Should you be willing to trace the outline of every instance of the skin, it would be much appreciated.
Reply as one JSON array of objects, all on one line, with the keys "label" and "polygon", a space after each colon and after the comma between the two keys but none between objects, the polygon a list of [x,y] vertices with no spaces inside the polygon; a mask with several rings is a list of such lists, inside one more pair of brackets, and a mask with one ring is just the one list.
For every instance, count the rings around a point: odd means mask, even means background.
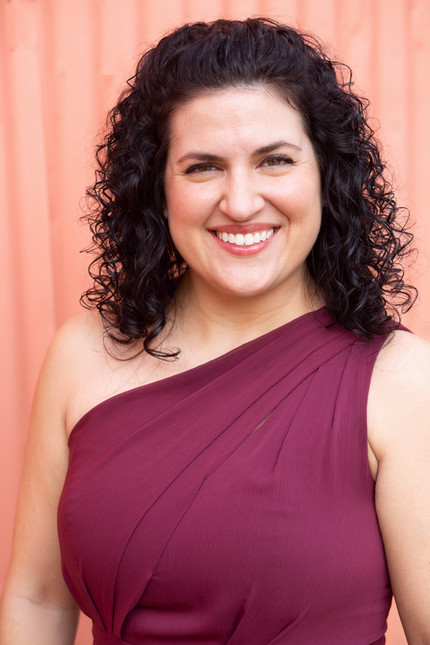
[{"label": "skin", "polygon": [[[271,311],[279,311],[279,318],[285,320],[294,306],[303,311],[309,310],[305,264],[305,260],[313,246],[320,228],[322,202],[319,170],[312,145],[305,131],[300,113],[266,88],[256,87],[244,89],[231,89],[205,94],[185,104],[173,115],[170,126],[171,140],[165,174],[166,215],[174,243],[187,262],[189,269],[186,287],[191,299],[204,300],[205,308],[230,309],[232,300],[239,299],[239,307],[245,312],[251,311],[255,303],[261,304],[262,297],[269,304]],[[245,233],[274,230],[274,235],[264,243],[249,247],[221,242],[213,232]]]},{"label": "skin", "polygon": [[[68,645],[73,642],[78,611],[62,580],[56,526],[56,511],[67,468],[68,454],[67,437],[79,418],[93,406],[119,392],[172,375],[212,359],[322,304],[307,277],[304,262],[319,229],[321,209],[320,180],[314,153],[298,113],[267,89],[255,87],[207,93],[181,106],[171,118],[171,142],[165,176],[166,212],[172,236],[190,268],[178,294],[178,310],[174,325],[160,340],[161,347],[181,347],[180,360],[164,362],[143,354],[124,362],[113,357],[132,355],[134,351],[107,345],[98,314],[89,311],[66,323],[55,336],[44,363],[35,396],[17,514],[13,556],[1,607],[0,645]],[[430,349],[428,343],[399,330],[378,355],[371,382],[368,406],[369,465],[376,482],[376,506],[396,600],[409,645],[430,645],[430,543]],[[230,250],[216,240],[213,231],[228,227],[236,231],[274,228],[277,232],[256,253]],[[260,149],[284,141],[269,152]]]},{"label": "skin", "polygon": [[430,350],[429,344],[407,332],[397,331],[392,339],[379,354],[372,377],[368,405],[368,435],[372,458],[370,462],[376,483],[375,499],[377,513],[385,548],[392,588],[409,645],[428,645],[430,641]]}]

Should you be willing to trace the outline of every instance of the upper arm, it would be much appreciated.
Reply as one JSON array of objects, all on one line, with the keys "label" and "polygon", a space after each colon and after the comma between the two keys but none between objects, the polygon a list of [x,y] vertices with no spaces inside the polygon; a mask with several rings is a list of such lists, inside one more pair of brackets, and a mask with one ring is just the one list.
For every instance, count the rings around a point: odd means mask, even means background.
[{"label": "upper arm", "polygon": [[42,368],[35,393],[17,507],[12,558],[6,586],[6,593],[27,598],[35,602],[66,606],[74,604],[62,578],[60,553],[57,535],[57,508],[68,465],[68,450],[65,423],[66,404],[70,386],[70,366],[73,349],[73,332],[67,324],[55,337],[49,349]]},{"label": "upper arm", "polygon": [[409,643],[416,645],[428,645],[430,641],[430,345],[406,332],[396,332],[391,342],[383,348],[375,366],[369,396],[369,439],[372,449],[378,460],[378,472],[376,480],[376,507],[388,563],[390,577],[399,612]]}]

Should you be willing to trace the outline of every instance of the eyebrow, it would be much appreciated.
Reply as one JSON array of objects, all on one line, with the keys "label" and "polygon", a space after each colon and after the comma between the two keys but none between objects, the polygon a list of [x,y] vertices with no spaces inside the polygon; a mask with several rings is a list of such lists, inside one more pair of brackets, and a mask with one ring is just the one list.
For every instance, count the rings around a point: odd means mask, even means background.
[{"label": "eyebrow", "polygon": [[[259,148],[253,152],[253,156],[258,156],[262,154],[266,154],[272,152],[277,149],[282,147],[286,147],[298,151],[303,151],[300,147],[292,143],[284,141],[278,141]],[[216,161],[220,162],[224,159],[220,156],[208,153],[196,151],[192,151],[182,156],[178,161],[178,163],[189,160],[197,160]]]},{"label": "eyebrow", "polygon": [[300,147],[295,144],[285,141],[281,140],[260,148],[256,150],[254,154],[257,155],[269,153],[278,148],[283,147],[291,148],[297,151],[303,151]]}]

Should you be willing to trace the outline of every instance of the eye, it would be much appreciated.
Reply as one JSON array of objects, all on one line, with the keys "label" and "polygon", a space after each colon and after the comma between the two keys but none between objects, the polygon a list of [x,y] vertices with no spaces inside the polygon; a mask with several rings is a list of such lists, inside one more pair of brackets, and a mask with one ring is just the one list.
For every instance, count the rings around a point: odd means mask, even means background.
[{"label": "eye", "polygon": [[217,168],[213,163],[209,162],[201,162],[203,163],[194,164],[186,169],[184,172],[186,174],[191,174],[208,173],[213,171],[217,169]]},{"label": "eye", "polygon": [[275,168],[293,164],[293,160],[289,157],[282,155],[276,154],[278,155],[272,155],[264,159],[261,163],[264,167]]}]

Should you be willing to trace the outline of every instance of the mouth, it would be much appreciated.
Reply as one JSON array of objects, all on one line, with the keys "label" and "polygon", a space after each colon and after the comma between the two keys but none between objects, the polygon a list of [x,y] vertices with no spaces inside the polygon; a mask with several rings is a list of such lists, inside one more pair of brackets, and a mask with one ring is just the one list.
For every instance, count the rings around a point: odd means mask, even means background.
[{"label": "mouth", "polygon": [[273,227],[269,229],[263,230],[252,233],[249,232],[245,233],[237,233],[235,234],[224,231],[220,231],[218,230],[214,231],[216,237],[226,243],[239,247],[257,245],[267,240],[274,234],[275,230]]}]

